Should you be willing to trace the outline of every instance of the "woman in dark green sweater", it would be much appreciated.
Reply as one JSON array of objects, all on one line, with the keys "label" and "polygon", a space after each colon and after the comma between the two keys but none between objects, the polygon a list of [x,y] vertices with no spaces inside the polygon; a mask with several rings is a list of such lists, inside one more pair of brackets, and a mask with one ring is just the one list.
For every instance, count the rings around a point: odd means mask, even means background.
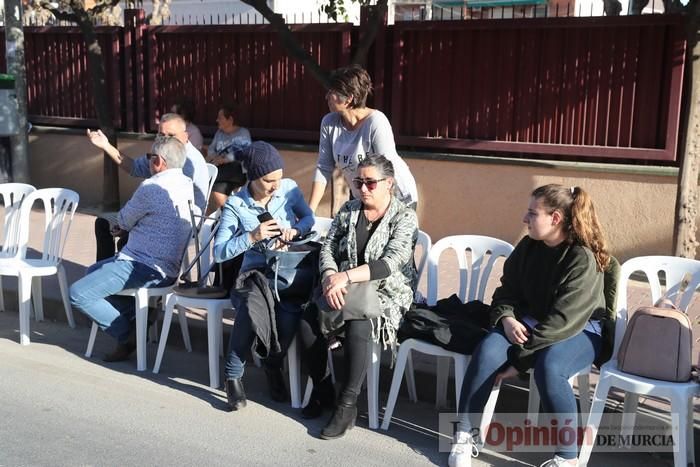
[{"label": "woman in dark green sweater", "polygon": [[[591,365],[601,353],[601,331],[605,326],[606,314],[603,273],[610,261],[602,231],[589,195],[580,188],[546,185],[533,191],[527,213],[523,220],[528,226],[528,235],[522,239],[505,263],[501,284],[494,293],[491,312],[493,329],[476,349],[466,372],[458,410],[462,414],[449,459],[450,467],[471,466],[471,457],[477,454],[471,430],[479,426],[479,420],[493,384],[533,368],[544,411],[556,415],[558,425],[577,429],[577,407],[573,391],[568,382],[569,377]],[[575,437],[568,443],[559,440],[554,458],[544,463],[542,467],[577,466],[577,446]]]}]

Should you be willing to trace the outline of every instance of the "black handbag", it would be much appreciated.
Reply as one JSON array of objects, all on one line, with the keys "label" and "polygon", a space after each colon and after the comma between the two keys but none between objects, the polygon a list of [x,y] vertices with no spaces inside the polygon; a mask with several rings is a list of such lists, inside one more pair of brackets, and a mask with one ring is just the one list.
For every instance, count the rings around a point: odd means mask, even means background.
[{"label": "black handbag", "polygon": [[294,298],[303,300],[307,300],[310,296],[318,276],[318,263],[321,244],[311,240],[316,236],[309,234],[305,240],[285,242],[288,246],[288,250],[275,250],[270,248],[278,239],[271,239],[258,242],[245,252],[240,271],[245,272],[255,268],[262,271],[268,279],[270,287],[277,300]]}]

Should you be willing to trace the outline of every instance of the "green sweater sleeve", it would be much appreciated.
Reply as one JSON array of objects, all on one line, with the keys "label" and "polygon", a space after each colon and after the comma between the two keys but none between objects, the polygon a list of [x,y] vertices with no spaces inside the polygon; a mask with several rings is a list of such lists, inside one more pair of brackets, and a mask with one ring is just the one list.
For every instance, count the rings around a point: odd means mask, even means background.
[{"label": "green sweater sleeve", "polygon": [[504,263],[500,286],[494,292],[491,305],[490,317],[491,325],[495,327],[504,317],[512,317],[516,318],[515,310],[518,303],[522,301],[520,290],[517,283],[519,274],[519,265],[530,240],[529,237],[525,237],[519,243]]},{"label": "green sweater sleeve", "polygon": [[534,365],[535,352],[577,334],[583,330],[588,320],[595,312],[601,313],[605,305],[603,293],[603,274],[598,271],[594,256],[588,249],[572,245],[563,261],[561,273],[553,291],[551,306],[548,310],[542,310],[538,313],[532,313],[539,323],[531,332],[530,338],[524,345],[513,345],[508,352],[508,360],[518,370],[525,371]]}]

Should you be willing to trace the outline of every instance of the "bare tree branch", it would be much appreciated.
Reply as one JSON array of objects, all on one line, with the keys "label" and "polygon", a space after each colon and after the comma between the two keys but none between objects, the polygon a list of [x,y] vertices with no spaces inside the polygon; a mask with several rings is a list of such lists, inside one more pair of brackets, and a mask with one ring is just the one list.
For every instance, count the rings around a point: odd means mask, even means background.
[{"label": "bare tree branch", "polygon": [[298,40],[296,39],[286,23],[282,15],[275,13],[269,8],[265,0],[240,0],[254,8],[271,24],[278,34],[283,45],[290,55],[302,63],[324,87],[328,88],[329,84],[329,76],[319,65],[313,58],[308,51],[302,48]]},{"label": "bare tree branch", "polygon": [[366,66],[367,57],[370,48],[376,38],[380,25],[384,20],[387,10],[387,0],[379,0],[375,6],[370,8],[368,23],[367,27],[361,35],[360,40],[351,60],[351,63]]}]

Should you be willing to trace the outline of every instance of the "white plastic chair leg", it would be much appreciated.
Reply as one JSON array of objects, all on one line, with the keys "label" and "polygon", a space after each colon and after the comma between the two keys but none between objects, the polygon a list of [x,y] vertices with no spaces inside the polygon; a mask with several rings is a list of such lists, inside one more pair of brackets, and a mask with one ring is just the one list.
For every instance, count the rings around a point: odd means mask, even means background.
[{"label": "white plastic chair leg", "polygon": [[436,384],[436,408],[440,409],[447,406],[447,383],[449,375],[449,371],[450,361],[449,357],[437,356],[437,366],[436,373],[437,377]]},{"label": "white plastic chair leg", "polygon": [[75,328],[75,323],[69,296],[69,289],[65,269],[62,263],[60,263],[57,268],[57,276],[59,284],[60,291],[68,323],[71,328]]},{"label": "white plastic chair leg", "polygon": [[307,377],[307,380],[305,388],[304,395],[301,405],[302,407],[306,407],[308,405],[313,389],[313,381],[311,377]]},{"label": "white plastic chair leg", "polygon": [[295,336],[290,345],[287,354],[291,404],[292,408],[301,408],[300,383],[301,385],[299,358],[297,348],[297,338]]},{"label": "white plastic chair leg", "polygon": [[41,276],[36,276],[31,279],[32,284],[31,288],[32,292],[32,300],[34,311],[34,316],[36,321],[44,321],[43,304],[43,298]]},{"label": "white plastic chair leg", "polygon": [[404,371],[409,398],[413,403],[417,402],[417,395],[414,370],[412,356],[412,352],[409,351],[407,356],[406,367]]},{"label": "white plastic chair leg", "polygon": [[497,402],[501,387],[500,383],[493,386],[486,404],[483,410],[480,426],[481,443],[483,443],[487,433],[487,429],[493,418],[495,411],[495,407]]},{"label": "white plastic chair leg", "polygon": [[85,357],[90,358],[92,355],[93,350],[97,332],[98,330],[98,326],[97,324],[93,322],[92,325],[88,343],[85,354]]},{"label": "white plastic chair leg", "polygon": [[458,411],[460,399],[462,386],[467,367],[468,362],[469,358],[460,357],[454,357],[455,373],[455,407]]},{"label": "white plastic chair leg", "polygon": [[189,332],[186,314],[186,308],[180,305],[176,305],[181,332],[184,344],[187,352],[192,352],[192,347]]},{"label": "white plastic chair leg", "polygon": [[671,430],[672,436],[677,448],[674,452],[674,467],[687,467],[688,459],[688,442],[694,439],[688,436],[688,426],[692,426],[692,415],[689,419],[688,412],[688,405],[690,401],[677,394],[673,394],[670,399],[671,405],[671,413],[678,414],[677,423],[674,423],[674,417],[671,418]]},{"label": "white plastic chair leg", "polygon": [[624,436],[630,436],[633,434],[638,406],[638,402],[639,396],[635,393],[629,392],[625,392],[622,420],[622,427],[621,434]]},{"label": "white plastic chair leg", "polygon": [[[388,398],[385,409],[381,427],[382,430],[387,430],[389,427],[397,399],[403,375],[406,370],[406,366],[411,357],[411,349],[406,345],[400,346],[394,368],[391,385]],[[407,376],[407,386],[410,386]]]},{"label": "white plastic chair leg", "polygon": [[587,422],[587,418],[590,411],[591,404],[590,393],[590,381],[589,374],[588,373],[584,374],[581,374],[577,376],[578,389],[579,393],[579,399],[581,419],[581,426],[585,426]]},{"label": "white plastic chair leg", "polygon": [[145,371],[147,366],[147,326],[148,304],[148,292],[146,288],[139,288],[136,293],[136,311],[135,309],[136,325],[137,367],[137,371]]},{"label": "white plastic chair leg", "polygon": [[529,383],[528,406],[528,418],[534,427],[538,425],[540,401],[539,393],[536,382],[534,376],[534,371],[530,371],[529,376]]},{"label": "white plastic chair leg", "polygon": [[371,347],[371,351],[369,357],[369,364],[367,376],[368,409],[369,427],[371,429],[379,429],[378,416],[379,379],[381,351],[380,344],[373,341],[370,343]]},{"label": "white plastic chair leg", "polygon": [[20,345],[30,345],[30,340],[29,334],[30,332],[30,318],[32,279],[31,277],[26,277],[20,274],[18,278],[19,310]]},{"label": "white plastic chair leg", "polygon": [[222,322],[221,309],[215,308],[207,310],[208,357],[209,365],[209,369],[210,387],[215,389],[219,387],[220,383],[219,372],[219,355],[220,347],[219,343],[220,335],[220,331],[217,322]]},{"label": "white plastic chair leg", "polygon": [[587,419],[587,425],[588,429],[584,430],[584,437],[579,456],[579,467],[585,467],[588,463],[594,445],[598,430],[602,417],[610,386],[607,379],[602,378],[598,383],[595,390],[591,406],[591,410]]},{"label": "white plastic chair leg", "polygon": [[166,307],[164,315],[162,328],[155,362],[153,369],[153,373],[159,373],[159,371],[167,342],[168,337],[171,324],[175,300],[176,300],[174,295],[169,295],[166,301]]}]

